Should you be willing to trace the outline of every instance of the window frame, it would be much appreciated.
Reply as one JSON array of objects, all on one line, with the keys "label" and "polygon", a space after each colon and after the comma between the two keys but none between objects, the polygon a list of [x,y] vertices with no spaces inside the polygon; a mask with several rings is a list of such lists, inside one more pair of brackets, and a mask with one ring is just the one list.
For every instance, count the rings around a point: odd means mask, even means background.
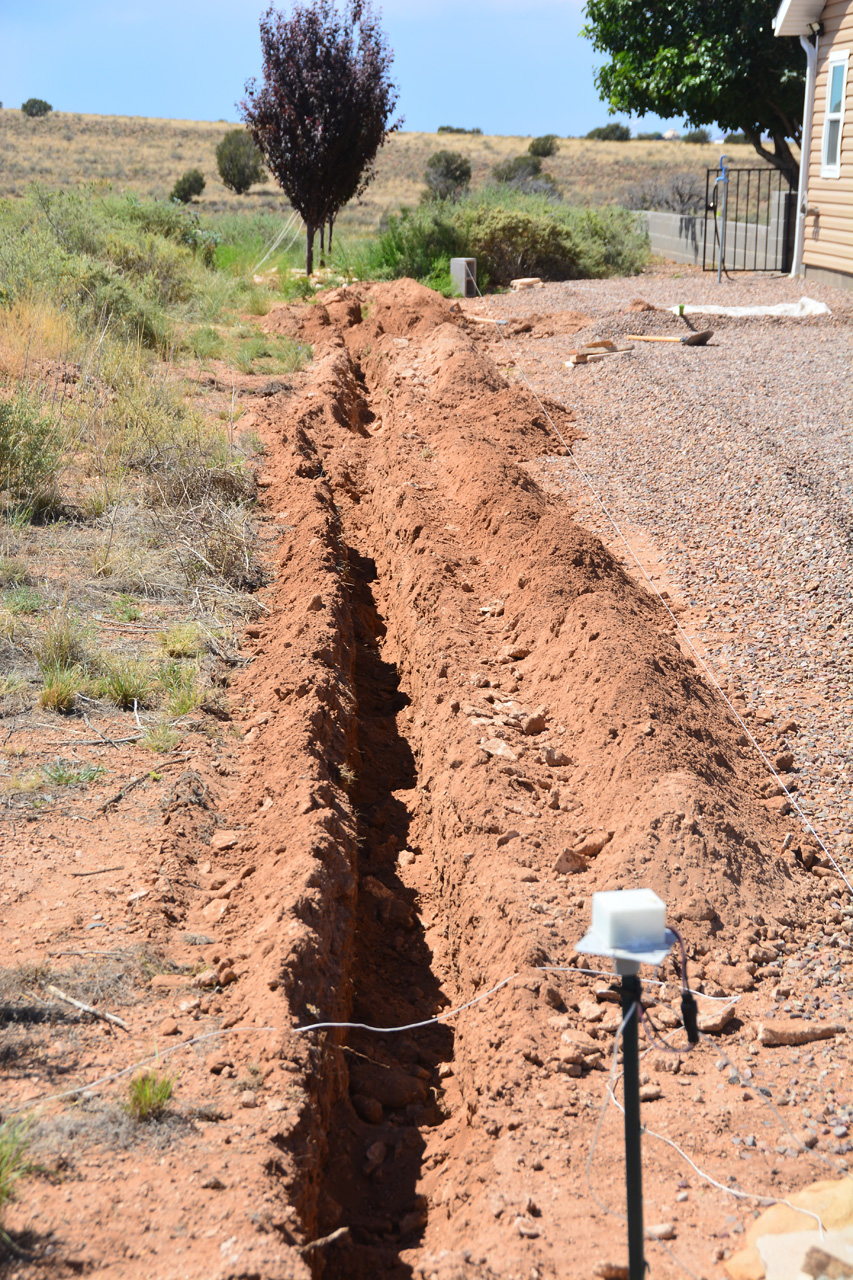
[{"label": "window frame", "polygon": [[[848,80],[850,49],[830,50],[827,61],[827,80],[822,139],[821,144],[821,178],[839,179],[841,175],[841,152],[843,137]],[[831,93],[834,68],[839,66],[843,67],[840,110],[835,112],[830,111]],[[836,157],[834,161],[828,160],[827,151],[831,122],[838,121],[837,147]]]}]

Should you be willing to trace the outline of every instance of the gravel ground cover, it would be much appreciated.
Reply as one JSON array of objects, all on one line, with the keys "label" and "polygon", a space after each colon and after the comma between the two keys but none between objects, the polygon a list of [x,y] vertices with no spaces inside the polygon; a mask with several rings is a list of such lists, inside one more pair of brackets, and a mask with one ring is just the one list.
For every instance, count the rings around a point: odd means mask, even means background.
[{"label": "gravel ground cover", "polygon": [[[554,396],[574,410],[586,438],[574,453],[609,511],[684,613],[681,620],[729,696],[742,695],[757,735],[774,753],[790,747],[796,759],[787,781],[830,849],[849,870],[853,848],[853,769],[851,765],[853,682],[853,382],[853,294],[779,277],[737,276],[717,286],[716,278],[687,267],[664,267],[630,280],[573,282],[488,300],[489,310],[502,319],[538,316],[531,333],[507,339],[537,392]],[[563,368],[566,351],[596,337],[685,333],[685,322],[665,311],[625,312],[635,298],[662,308],[681,302],[759,305],[795,300],[804,294],[828,303],[832,316],[807,319],[690,317],[694,329],[714,328],[715,336],[706,348],[636,342],[633,351],[590,366]],[[570,498],[581,520],[637,571],[570,459],[541,459],[538,477]],[[547,336],[553,312],[582,311],[593,323],[572,338]],[[793,719],[798,729],[780,738],[779,729]],[[465,307],[483,315],[486,305],[478,300]]]}]

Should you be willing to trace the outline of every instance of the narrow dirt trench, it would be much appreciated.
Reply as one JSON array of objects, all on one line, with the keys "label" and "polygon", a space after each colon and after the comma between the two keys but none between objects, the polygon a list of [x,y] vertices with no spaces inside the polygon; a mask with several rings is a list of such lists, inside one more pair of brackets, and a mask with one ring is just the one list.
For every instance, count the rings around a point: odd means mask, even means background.
[{"label": "narrow dirt trench", "polygon": [[[430,1017],[445,1002],[424,936],[413,893],[397,875],[397,859],[414,857],[409,847],[413,816],[407,802],[417,785],[417,769],[411,746],[400,730],[398,715],[410,704],[395,666],[381,656],[386,632],[375,601],[376,569],[373,559],[350,549],[348,563],[356,648],[354,679],[358,726],[357,775],[351,786],[358,827],[359,894],[352,980],[352,1021],[377,1026],[401,1026]],[[418,1191],[425,1146],[423,1130],[442,1122],[432,1086],[440,1065],[452,1057],[452,1035],[448,1028],[437,1026],[391,1036],[351,1030],[343,1046],[348,1072],[349,1096],[340,1099],[331,1115],[319,1230],[324,1236],[346,1225],[350,1233],[327,1258],[327,1273],[346,1278],[411,1276],[411,1268],[400,1260],[400,1249],[415,1243],[426,1221],[426,1205]]]}]

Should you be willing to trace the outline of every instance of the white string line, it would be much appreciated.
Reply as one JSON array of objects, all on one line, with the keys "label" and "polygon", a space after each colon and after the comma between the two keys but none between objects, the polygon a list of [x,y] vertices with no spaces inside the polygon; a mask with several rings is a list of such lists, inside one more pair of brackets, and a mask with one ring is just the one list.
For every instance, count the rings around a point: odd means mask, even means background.
[{"label": "white string line", "polygon": [[[626,1025],[638,1007],[635,1001],[625,1015],[614,1036],[612,1049],[613,1059],[606,1086],[606,1093],[586,1163],[586,1178],[588,1190],[598,1206],[610,1215],[626,1221],[626,1216],[604,1204],[593,1191],[591,1180],[591,1166],[608,1105],[611,1100],[624,1116],[624,1108],[615,1095],[614,1088],[618,1067],[618,1046]],[[790,1201],[747,1192],[722,1184],[699,1167],[678,1144],[666,1136],[655,1132],[643,1126],[642,1132],[668,1145],[680,1155],[701,1178],[721,1191],[738,1199],[754,1200],[765,1206],[783,1204],[816,1220],[822,1237],[825,1229],[820,1216],[810,1210],[793,1205]]]},{"label": "white string line", "polygon": [[771,1099],[760,1092],[759,1087],[744,1079],[741,1069],[736,1065],[721,1046],[704,1033],[700,1032],[701,1038],[709,1044],[737,1075],[742,1088],[747,1089],[755,1095],[757,1099],[771,1110],[781,1126],[794,1141],[804,1155],[829,1166],[835,1172],[847,1176],[849,1172],[848,1166],[838,1163],[822,1152],[812,1150],[797,1136]]},{"label": "white string line", "polygon": [[797,801],[784,782],[750,729],[726,695],[712,670],[701,655],[638,557],[622,530],[598,493],[569,445],[557,427],[508,343],[475,280],[474,285],[502,342],[525,384],[546,418],[554,433],[567,451],[568,455],[601,511],[627,550],[651,590],[666,610],[682,638],[703,669],[768,769],[771,775],[781,787],[803,825],[815,839],[853,896],[853,886]]},{"label": "white string line", "polygon": [[267,251],[257,264],[251,270],[249,274],[254,274],[258,269],[270,256],[288,233],[298,215],[296,210],[292,210],[290,216],[283,226],[274,238],[272,243]]},{"label": "white string line", "polygon": [[[818,1225],[822,1239],[825,1229],[822,1219],[817,1213],[802,1207],[796,1206],[789,1200],[765,1196],[729,1187],[719,1182],[699,1167],[678,1144],[668,1137],[651,1130],[643,1126],[642,1133],[663,1142],[679,1154],[701,1178],[716,1188],[737,1199],[753,1200],[767,1207],[779,1204],[785,1205],[795,1212],[814,1218]],[[619,1111],[624,1115],[624,1108],[615,1095],[608,1080],[607,1088],[610,1098]]]}]

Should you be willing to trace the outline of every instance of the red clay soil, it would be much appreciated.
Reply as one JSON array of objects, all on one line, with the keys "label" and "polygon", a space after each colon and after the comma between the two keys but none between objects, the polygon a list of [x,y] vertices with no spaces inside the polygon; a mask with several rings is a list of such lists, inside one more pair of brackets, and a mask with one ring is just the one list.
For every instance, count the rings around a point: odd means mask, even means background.
[{"label": "red clay soil", "polygon": [[[714,1040],[684,1059],[654,1049],[644,1059],[645,1117],[718,1177],[787,1192],[817,1176],[807,1160],[786,1164],[776,1145],[784,1118],[762,1112],[752,1085],[776,1084],[774,1050],[754,1049],[756,1019],[778,1005],[784,963],[835,906],[840,883],[827,874],[795,830],[730,713],[675,643],[668,615],[521,465],[556,449],[543,409],[486,354],[459,309],[411,281],[334,291],[307,308],[278,308],[265,324],[315,343],[315,363],[305,380],[250,399],[244,420],[267,444],[261,491],[272,573],[263,621],[246,632],[248,664],[231,685],[244,736],[225,749],[198,748],[159,809],[138,790],[87,825],[82,867],[107,865],[120,845],[145,890],[129,925],[177,963],[206,970],[155,977],[164,1005],[138,1004],[129,1038],[78,1028],[76,1086],[138,1061],[167,1013],[181,1038],[226,1031],[169,1059],[180,1075],[175,1115],[117,1154],[106,1132],[76,1140],[67,1104],[51,1103],[44,1114],[68,1136],[49,1180],[9,1212],[9,1226],[28,1231],[35,1261],[12,1263],[21,1276],[222,1277],[580,1277],[625,1260],[623,1212],[621,1119],[612,1107],[586,1174],[620,1015],[607,982],[580,974],[574,944],[587,929],[594,890],[651,886],[686,936],[695,983],[708,994],[741,996]],[[647,1215],[696,1274],[712,1276],[750,1207],[710,1193],[675,1152],[646,1138]],[[22,931],[42,892],[75,894],[67,832],[43,829],[7,851],[20,877],[43,861],[56,833],[60,858],[21,886],[5,928]],[[671,958],[647,996],[658,1027],[677,1029],[680,963]],[[301,1027],[329,1020],[406,1027],[480,996],[513,974],[516,978],[457,1017],[398,1033]],[[10,1091],[18,1105],[64,1087],[36,1070]],[[749,1073],[718,1099],[720,1045]],[[649,1245],[656,1275],[680,1274],[673,1254]],[[732,1175],[732,1134],[758,1133]],[[570,411],[549,405],[567,441],[574,433]],[[39,933],[19,957],[39,961]],[[50,1054],[62,1055],[63,1032],[54,1027]],[[103,1108],[122,1083],[94,1092]],[[724,1007],[700,1000],[703,1016]]]}]

